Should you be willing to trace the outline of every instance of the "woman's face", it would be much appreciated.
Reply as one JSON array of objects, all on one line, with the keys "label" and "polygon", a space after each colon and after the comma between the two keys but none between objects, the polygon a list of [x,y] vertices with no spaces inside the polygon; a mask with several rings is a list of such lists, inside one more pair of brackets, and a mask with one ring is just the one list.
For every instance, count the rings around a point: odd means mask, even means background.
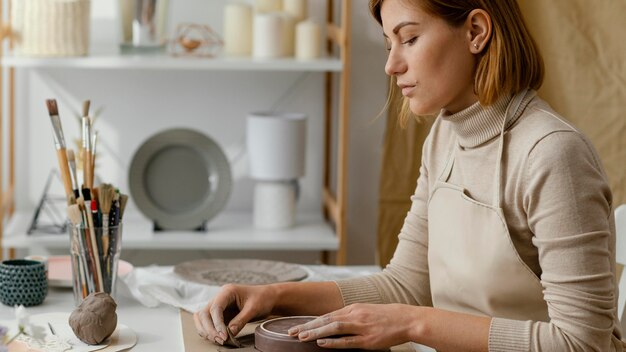
[{"label": "woman's face", "polygon": [[383,30],[389,54],[385,68],[387,75],[396,76],[398,85],[401,89],[403,95],[409,99],[411,112],[418,115],[436,114],[443,108],[452,113],[457,112],[475,103],[479,98],[473,93],[473,76],[476,59],[470,50],[471,44],[471,33],[467,25],[462,25],[457,28],[449,25],[442,19],[431,15],[405,0],[385,0],[381,9]]}]

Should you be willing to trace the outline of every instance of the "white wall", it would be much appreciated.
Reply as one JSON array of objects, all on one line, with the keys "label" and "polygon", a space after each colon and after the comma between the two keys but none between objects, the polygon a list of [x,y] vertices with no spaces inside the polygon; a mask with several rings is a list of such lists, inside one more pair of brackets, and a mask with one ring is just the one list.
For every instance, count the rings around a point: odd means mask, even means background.
[{"label": "white wall", "polygon": [[[305,112],[309,115],[307,143],[307,174],[302,181],[303,187],[300,209],[317,210],[320,206],[323,129],[323,74],[315,73],[150,71],[109,70],[17,69],[17,188],[16,193],[18,209],[32,209],[38,201],[49,170],[56,167],[50,123],[44,102],[49,97],[57,98],[67,140],[79,137],[78,124],[74,118],[83,99],[92,99],[92,109],[104,109],[95,126],[101,137],[99,144],[98,176],[127,190],[127,173],[133,153],[146,138],[159,131],[173,127],[188,127],[197,129],[213,137],[232,159],[243,147],[246,112],[267,109],[286,93],[290,96],[279,109]],[[350,264],[373,264],[377,213],[378,179],[384,119],[374,120],[384,103],[386,95],[386,80],[383,70],[385,56],[380,29],[368,15],[366,0],[356,0],[353,6],[353,50],[349,168],[349,191],[348,226]],[[118,40],[115,1],[92,0],[92,51],[115,50]],[[207,23],[220,33],[223,1],[186,0],[172,2],[170,28],[181,22]],[[251,209],[253,182],[246,177],[246,158],[234,164],[235,186],[227,209]],[[170,253],[169,257],[152,253],[131,253],[136,262],[147,263],[154,261],[169,263],[188,257],[188,253]],[[325,9],[322,1],[310,0],[310,13],[321,23]],[[280,255],[281,259],[313,263],[318,257],[313,253],[305,256]],[[304,77],[300,85],[292,87],[293,83]],[[215,255],[210,253],[195,253],[200,256]],[[135,211],[131,202],[129,211]]]}]

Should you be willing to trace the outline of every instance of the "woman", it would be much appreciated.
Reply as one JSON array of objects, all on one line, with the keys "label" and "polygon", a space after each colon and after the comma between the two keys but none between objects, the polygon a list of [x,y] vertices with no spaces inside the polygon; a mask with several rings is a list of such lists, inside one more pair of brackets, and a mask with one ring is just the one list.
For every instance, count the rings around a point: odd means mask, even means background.
[{"label": "woman", "polygon": [[[381,349],[411,341],[445,351],[623,351],[616,309],[615,267],[615,234],[610,191],[600,160],[589,141],[534,94],[543,81],[543,63],[514,0],[370,0],[370,10],[381,25],[389,52],[385,69],[401,89],[410,111],[416,115],[439,114],[424,145],[420,175],[393,260],[382,273],[359,279],[318,283],[289,283],[255,287],[227,285],[206,308],[194,315],[199,334],[220,344],[227,338],[226,327],[236,334],[252,318],[272,314],[323,315],[312,322],[294,328],[289,332],[304,341],[315,340],[323,347]],[[232,310],[234,317],[223,315]]]}]

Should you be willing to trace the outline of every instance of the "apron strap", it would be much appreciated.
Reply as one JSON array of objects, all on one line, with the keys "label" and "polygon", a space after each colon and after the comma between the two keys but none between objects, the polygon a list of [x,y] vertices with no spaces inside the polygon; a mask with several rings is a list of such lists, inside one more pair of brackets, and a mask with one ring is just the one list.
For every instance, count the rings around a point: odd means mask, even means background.
[{"label": "apron strap", "polygon": [[496,189],[493,193],[493,199],[492,203],[494,208],[501,208],[501,169],[503,152],[504,142],[504,135],[507,123],[509,121],[515,116],[524,98],[530,90],[526,89],[515,95],[507,107],[503,121],[500,134],[499,143],[498,155],[496,163],[495,185]]},{"label": "apron strap", "polygon": [[457,140],[455,140],[451,149],[448,156],[445,168],[444,169],[438,179],[441,181],[446,182],[448,181],[452,171],[455,159],[455,151],[457,144]]}]

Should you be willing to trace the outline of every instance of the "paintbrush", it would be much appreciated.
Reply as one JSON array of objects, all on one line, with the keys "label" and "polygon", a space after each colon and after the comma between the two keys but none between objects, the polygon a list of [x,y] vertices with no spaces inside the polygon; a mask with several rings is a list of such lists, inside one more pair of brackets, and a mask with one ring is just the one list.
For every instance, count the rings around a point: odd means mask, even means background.
[{"label": "paintbrush", "polygon": [[62,127],[58,111],[56,100],[52,99],[47,99],[46,103],[53,127],[55,144],[60,171],[66,194],[68,205],[75,204],[75,199],[72,188],[72,182],[70,176],[66,151],[66,146]]},{"label": "paintbrush", "polygon": [[75,197],[76,198],[80,197],[78,179],[76,167],[75,156],[74,152],[72,149],[68,149],[67,154],[69,166],[72,182],[73,193]]},{"label": "paintbrush", "polygon": [[[90,169],[92,183],[95,182],[95,171],[96,153],[96,149],[98,137],[98,135],[97,131],[93,131],[93,134],[91,148],[92,152],[90,153],[92,154],[91,161],[91,171]],[[90,119],[90,126],[93,126],[93,119]]]},{"label": "paintbrush", "polygon": [[86,187],[92,189],[93,185],[91,178],[91,157],[92,159],[91,150],[91,140],[90,121],[88,117],[84,116],[82,119],[82,136],[83,158],[83,173],[84,183]]},{"label": "paintbrush", "polygon": [[118,223],[123,219],[125,208],[129,198],[128,195],[122,194],[120,194],[120,197],[119,202],[120,200],[119,217],[120,221]]},{"label": "paintbrush", "polygon": [[89,240],[91,244],[91,251],[95,265],[96,272],[95,273],[97,285],[96,286],[98,292],[102,292],[104,289],[102,272],[100,262],[100,257],[96,239],[95,229],[93,224],[93,220],[91,216],[86,212],[85,203],[82,199],[78,198],[77,202],[83,214],[84,218],[86,218],[89,232]]},{"label": "paintbrush", "polygon": [[102,214],[102,234],[103,253],[104,255],[108,254],[109,240],[109,216],[113,202],[113,199],[115,195],[115,191],[112,185],[108,184],[101,184],[99,187],[100,203],[100,207]]},{"label": "paintbrush", "polygon": [[[84,249],[80,225],[82,221],[82,216],[78,204],[74,204],[67,207],[68,217],[72,225],[75,227],[76,231],[71,231],[73,237],[71,241],[72,252],[78,254],[78,259],[74,258],[77,256],[72,255],[72,261],[78,269],[79,276],[77,282],[82,294],[83,299],[87,296],[87,287],[86,283],[88,281],[84,271],[84,267],[86,270],[86,258],[80,254]],[[79,260],[82,259],[82,262]]]}]

